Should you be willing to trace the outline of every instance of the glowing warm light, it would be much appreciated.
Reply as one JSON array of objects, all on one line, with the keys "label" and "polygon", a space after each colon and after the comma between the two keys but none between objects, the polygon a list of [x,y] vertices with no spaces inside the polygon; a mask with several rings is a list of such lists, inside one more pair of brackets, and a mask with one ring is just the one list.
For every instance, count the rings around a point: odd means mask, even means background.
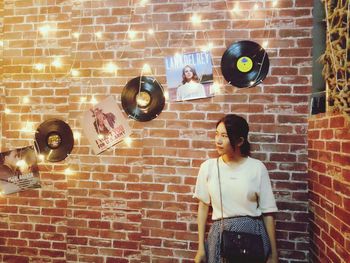
[{"label": "glowing warm light", "polygon": [[38,158],[40,161],[44,161],[45,160],[45,156],[43,154],[39,154],[38,157]]},{"label": "glowing warm light", "polygon": [[98,102],[94,96],[93,96],[90,101],[90,103],[92,103],[94,105],[98,103]]},{"label": "glowing warm light", "polygon": [[263,40],[262,46],[263,48],[267,48],[269,43],[266,39],[264,42]]},{"label": "glowing warm light", "polygon": [[202,51],[210,51],[213,47],[213,43],[211,42],[209,42],[206,47],[205,45],[202,49]]},{"label": "glowing warm light", "polygon": [[0,40],[0,47],[3,47],[3,42],[4,41]]},{"label": "glowing warm light", "polygon": [[10,114],[11,112],[11,110],[7,108],[6,107],[4,111],[6,115],[7,114]]},{"label": "glowing warm light", "polygon": [[132,138],[130,137],[126,137],[124,140],[124,141],[128,147],[130,147],[132,142]]},{"label": "glowing warm light", "polygon": [[75,139],[79,140],[81,137],[81,133],[78,131],[74,131],[73,135]]},{"label": "glowing warm light", "polygon": [[102,134],[98,134],[98,138],[101,139],[105,138],[104,137]]},{"label": "glowing warm light", "polygon": [[194,25],[197,25],[201,23],[201,17],[199,15],[195,14],[193,16],[192,14],[191,20]]},{"label": "glowing warm light", "polygon": [[220,94],[221,92],[221,85],[217,83],[214,82],[212,86],[211,87],[211,93]]},{"label": "glowing warm light", "polygon": [[56,67],[57,68],[61,67],[62,66],[62,62],[60,58],[55,58],[53,62],[52,61],[52,66]]},{"label": "glowing warm light", "polygon": [[39,32],[44,36],[48,35],[49,33],[52,29],[49,25],[44,25],[40,27],[39,28]]},{"label": "glowing warm light", "polygon": [[34,65],[34,69],[40,71],[44,70],[45,69],[45,65],[42,63],[37,63]]},{"label": "glowing warm light", "polygon": [[168,91],[164,91],[164,96],[167,101],[169,98],[169,92]]},{"label": "glowing warm light", "polygon": [[240,8],[238,3],[236,3],[232,10],[232,12],[236,12],[236,13],[240,11]]},{"label": "glowing warm light", "polygon": [[80,72],[78,70],[74,69],[71,70],[71,75],[74,77],[76,77],[80,75]]},{"label": "glowing warm light", "polygon": [[274,0],[272,4],[273,7],[277,6],[278,2],[277,0]]},{"label": "glowing warm light", "polygon": [[20,160],[16,162],[16,166],[21,167],[26,167],[27,165],[27,164],[24,160]]},{"label": "glowing warm light", "polygon": [[29,103],[30,101],[28,97],[23,97],[22,102],[25,104]]},{"label": "glowing warm light", "polygon": [[154,30],[152,29],[148,29],[148,34],[153,35],[154,34]]},{"label": "glowing warm light", "polygon": [[255,81],[250,81],[250,86],[251,86],[255,84]]},{"label": "glowing warm light", "polygon": [[4,195],[4,193],[1,189],[0,192],[0,196]]},{"label": "glowing warm light", "polygon": [[30,122],[26,122],[25,126],[20,130],[23,132],[33,132],[33,123]]},{"label": "glowing warm light", "polygon": [[72,34],[74,38],[78,39],[80,35],[80,33],[79,32],[75,32]]},{"label": "glowing warm light", "polygon": [[141,0],[140,3],[143,7],[148,1],[149,0]]},{"label": "glowing warm light", "polygon": [[130,39],[135,39],[135,38],[137,34],[135,31],[130,31],[129,30],[128,35]]},{"label": "glowing warm light", "polygon": [[116,64],[112,62],[111,62],[107,64],[104,68],[105,71],[110,73],[114,73],[118,68]]},{"label": "glowing warm light", "polygon": [[145,73],[148,74],[152,73],[152,72],[151,68],[148,64],[144,64],[142,70],[145,75]]},{"label": "glowing warm light", "polygon": [[254,10],[257,10],[259,7],[259,5],[257,4],[254,5]]},{"label": "glowing warm light", "polygon": [[67,167],[64,171],[64,174],[68,176],[69,175],[73,175],[74,173],[74,171],[72,169],[68,168]]},{"label": "glowing warm light", "polygon": [[81,97],[80,100],[81,103],[83,103],[87,101],[87,98],[85,97]]},{"label": "glowing warm light", "polygon": [[99,39],[102,38],[102,33],[103,32],[99,31],[95,33],[95,37]]}]

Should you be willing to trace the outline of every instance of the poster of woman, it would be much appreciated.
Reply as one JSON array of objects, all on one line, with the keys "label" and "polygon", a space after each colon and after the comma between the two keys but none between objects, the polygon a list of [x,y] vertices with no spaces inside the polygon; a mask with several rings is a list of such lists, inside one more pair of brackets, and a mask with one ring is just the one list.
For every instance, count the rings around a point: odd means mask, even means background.
[{"label": "poster of woman", "polygon": [[213,78],[211,54],[208,51],[204,52],[197,52],[165,57],[166,75],[170,101],[180,101],[204,98],[214,96],[212,89],[213,82]]},{"label": "poster of woman", "polygon": [[37,163],[36,153],[33,146],[29,146],[22,148],[16,149],[0,153],[0,194],[9,194],[14,193],[28,189],[33,188],[37,188],[41,187],[39,180],[39,171]]},{"label": "poster of woman", "polygon": [[119,107],[113,97],[109,95],[109,97],[94,106],[84,113],[82,123],[84,133],[87,137],[92,147],[95,154],[99,154],[125,138],[131,134],[131,130],[128,124],[127,120],[123,115]]}]

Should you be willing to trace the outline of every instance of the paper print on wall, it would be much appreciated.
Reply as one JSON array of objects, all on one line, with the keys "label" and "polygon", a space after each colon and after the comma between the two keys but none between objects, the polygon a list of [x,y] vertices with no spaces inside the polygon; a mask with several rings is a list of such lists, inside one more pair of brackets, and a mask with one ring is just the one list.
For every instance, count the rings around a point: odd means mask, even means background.
[{"label": "paper print on wall", "polygon": [[203,98],[214,96],[213,85],[213,76],[211,54],[208,51],[204,52],[197,52],[165,57],[166,74],[169,96],[170,101],[179,101]]},{"label": "paper print on wall", "polygon": [[119,107],[114,99],[110,96],[84,113],[82,122],[84,134],[86,135],[92,147],[95,154],[99,154],[122,140],[131,134],[131,130],[128,124],[127,120],[123,115]]},{"label": "paper print on wall", "polygon": [[0,153],[0,194],[9,194],[18,192],[33,188],[40,188],[39,169],[38,169],[36,153],[33,146],[30,146],[22,148],[16,149]]}]

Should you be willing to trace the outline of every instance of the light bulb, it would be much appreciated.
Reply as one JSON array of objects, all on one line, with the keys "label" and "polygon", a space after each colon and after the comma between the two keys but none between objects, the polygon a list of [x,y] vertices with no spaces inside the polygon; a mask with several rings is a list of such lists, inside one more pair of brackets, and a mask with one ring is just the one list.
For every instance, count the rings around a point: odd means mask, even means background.
[{"label": "light bulb", "polygon": [[143,6],[149,1],[147,0],[141,0],[140,3],[141,6]]},{"label": "light bulb", "polygon": [[102,33],[103,32],[99,31],[95,33],[95,37],[99,39],[103,38],[102,37]]},{"label": "light bulb", "polygon": [[132,142],[132,138],[130,137],[126,137],[124,140],[124,141],[128,147],[130,147]]},{"label": "light bulb", "polygon": [[6,107],[4,111],[6,115],[7,114],[10,114],[11,112],[11,110],[7,108]]},{"label": "light bulb", "polygon": [[105,71],[110,73],[114,73],[118,68],[115,63],[111,62],[107,64],[104,68]]},{"label": "light bulb", "polygon": [[220,94],[221,92],[221,85],[217,83],[214,82],[212,86],[211,87],[211,93]]},{"label": "light bulb", "polygon": [[154,30],[152,29],[148,29],[148,34],[153,35],[154,34]]},{"label": "light bulb", "polygon": [[38,158],[40,161],[44,161],[45,160],[45,156],[43,154],[39,154],[38,157]]},{"label": "light bulb", "polygon": [[263,40],[262,46],[263,48],[267,48],[269,43],[266,39],[264,42]]},{"label": "light bulb", "polygon": [[80,72],[78,70],[74,69],[71,70],[71,75],[74,77],[76,77],[80,75]]},{"label": "light bulb", "polygon": [[142,70],[142,71],[144,74],[148,74],[152,73],[151,67],[147,64],[144,64]]},{"label": "light bulb", "polygon": [[138,34],[134,31],[129,31],[128,33],[129,39],[135,39],[136,38],[136,34]]},{"label": "light bulb", "polygon": [[38,71],[41,71],[45,69],[45,65],[42,63],[38,63],[34,64],[34,69]]},{"label": "light bulb", "polygon": [[201,17],[199,15],[195,14],[193,16],[192,14],[191,20],[194,25],[197,25],[201,23]]},{"label": "light bulb", "polygon": [[68,176],[69,175],[73,175],[74,173],[74,171],[72,169],[68,168],[67,167],[64,171],[64,174]]},{"label": "light bulb", "polygon": [[90,103],[92,103],[94,105],[98,103],[95,97],[93,96],[90,101]]},{"label": "light bulb", "polygon": [[52,63],[52,67],[53,66],[57,68],[61,67],[62,65],[61,59],[59,58],[55,58]]},{"label": "light bulb", "polygon": [[81,137],[81,133],[78,131],[74,131],[73,136],[75,137],[73,138],[79,140]]},{"label": "light bulb", "polygon": [[40,27],[39,28],[39,32],[42,34],[40,35],[47,36],[52,29],[49,25],[44,25]]},{"label": "light bulb", "polygon": [[80,33],[79,32],[75,32],[72,34],[74,38],[78,39],[80,35]]},{"label": "light bulb", "polygon": [[164,96],[167,101],[169,98],[169,92],[168,91],[164,91]]},{"label": "light bulb", "polygon": [[27,97],[23,97],[22,102],[25,104],[29,103],[30,101],[28,97],[26,96]]}]

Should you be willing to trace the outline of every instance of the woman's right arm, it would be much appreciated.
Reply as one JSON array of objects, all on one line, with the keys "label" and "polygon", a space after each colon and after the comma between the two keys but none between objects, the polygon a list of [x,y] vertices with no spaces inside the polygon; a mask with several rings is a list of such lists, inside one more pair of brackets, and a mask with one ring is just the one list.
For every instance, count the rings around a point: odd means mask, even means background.
[{"label": "woman's right arm", "polygon": [[199,201],[198,212],[197,222],[198,224],[198,243],[199,241],[197,253],[195,257],[195,263],[197,263],[206,262],[205,245],[205,232],[207,217],[208,217],[209,205],[208,205],[201,201]]}]

